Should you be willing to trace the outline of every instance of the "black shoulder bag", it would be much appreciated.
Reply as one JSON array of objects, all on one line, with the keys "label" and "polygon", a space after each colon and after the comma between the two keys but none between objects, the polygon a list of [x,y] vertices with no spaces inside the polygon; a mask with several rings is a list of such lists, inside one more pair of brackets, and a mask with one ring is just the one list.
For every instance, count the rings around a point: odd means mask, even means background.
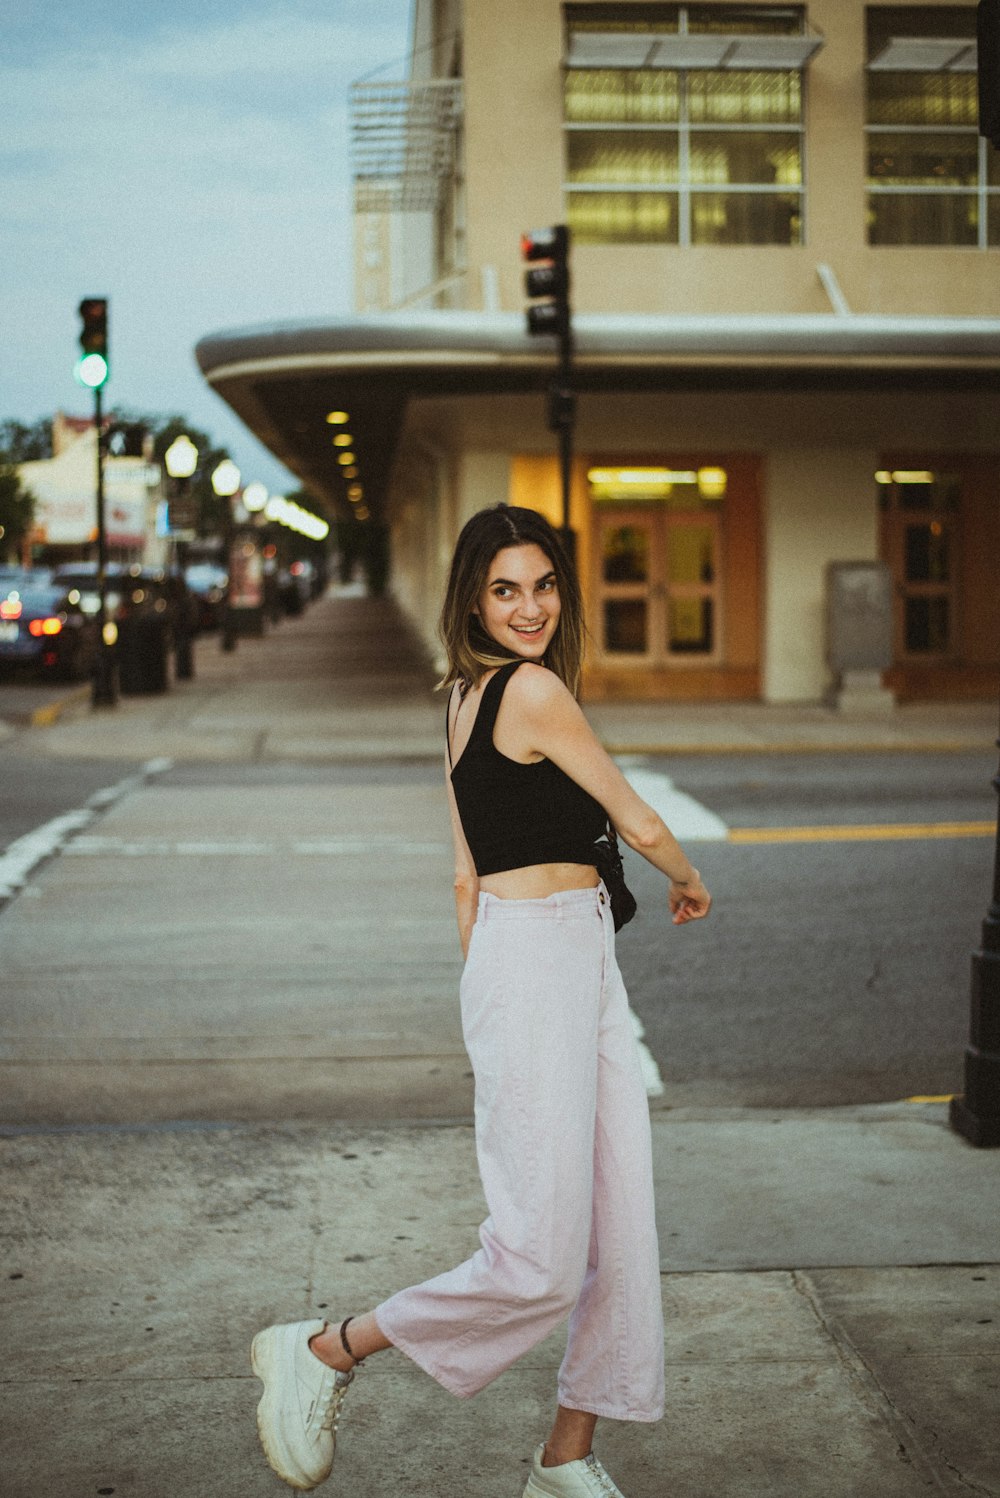
[{"label": "black shoulder bag", "polygon": [[636,900],[626,885],[621,854],[615,829],[609,819],[603,836],[593,844],[595,866],[610,895],[611,911],[616,932],[631,921],[637,910]]}]

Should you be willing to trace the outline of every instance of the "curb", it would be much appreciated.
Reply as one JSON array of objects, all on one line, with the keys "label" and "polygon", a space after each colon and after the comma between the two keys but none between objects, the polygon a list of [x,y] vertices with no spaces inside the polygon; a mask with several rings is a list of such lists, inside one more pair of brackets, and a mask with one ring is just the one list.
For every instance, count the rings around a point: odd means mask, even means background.
[{"label": "curb", "polygon": [[24,720],[29,727],[36,728],[52,726],[69,708],[82,704],[88,700],[91,692],[91,684],[84,684],[56,700],[33,710]]}]

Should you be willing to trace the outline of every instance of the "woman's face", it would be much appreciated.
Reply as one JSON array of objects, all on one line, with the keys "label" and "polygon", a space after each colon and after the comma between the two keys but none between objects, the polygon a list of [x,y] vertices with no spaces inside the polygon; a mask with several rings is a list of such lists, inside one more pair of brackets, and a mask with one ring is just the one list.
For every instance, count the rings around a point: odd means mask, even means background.
[{"label": "woman's face", "polygon": [[541,660],[555,633],[562,610],[552,561],[536,543],[505,547],[494,556],[488,572],[486,584],[480,596],[477,612],[487,633],[500,644],[527,660]]}]

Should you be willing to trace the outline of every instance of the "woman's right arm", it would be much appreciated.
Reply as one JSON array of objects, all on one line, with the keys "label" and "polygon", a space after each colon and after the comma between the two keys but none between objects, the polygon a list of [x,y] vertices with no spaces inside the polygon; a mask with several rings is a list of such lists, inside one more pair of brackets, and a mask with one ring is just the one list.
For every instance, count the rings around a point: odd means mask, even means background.
[{"label": "woman's right arm", "polygon": [[525,747],[541,753],[553,761],[602,805],[623,841],[665,875],[669,882],[668,905],[676,925],[707,916],[712,900],[698,873],[663,820],[634,790],[596,737],[574,698],[555,674],[537,666],[516,671],[508,688],[519,708],[525,731]]}]

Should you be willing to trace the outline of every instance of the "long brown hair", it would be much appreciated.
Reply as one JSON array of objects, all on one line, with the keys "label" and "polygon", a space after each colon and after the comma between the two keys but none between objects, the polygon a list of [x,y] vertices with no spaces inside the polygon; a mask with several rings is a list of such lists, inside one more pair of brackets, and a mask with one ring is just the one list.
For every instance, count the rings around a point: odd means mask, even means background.
[{"label": "long brown hair", "polygon": [[477,512],[464,526],[457,540],[438,628],[447,656],[447,671],[438,687],[448,687],[458,680],[474,687],[486,672],[517,657],[487,635],[475,614],[495,555],[507,547],[536,544],[552,563],[561,605],[560,619],[543,661],[576,696],[578,692],[584,645],[583,603],[576,574],[556,531],[541,514],[526,508],[501,504]]}]

